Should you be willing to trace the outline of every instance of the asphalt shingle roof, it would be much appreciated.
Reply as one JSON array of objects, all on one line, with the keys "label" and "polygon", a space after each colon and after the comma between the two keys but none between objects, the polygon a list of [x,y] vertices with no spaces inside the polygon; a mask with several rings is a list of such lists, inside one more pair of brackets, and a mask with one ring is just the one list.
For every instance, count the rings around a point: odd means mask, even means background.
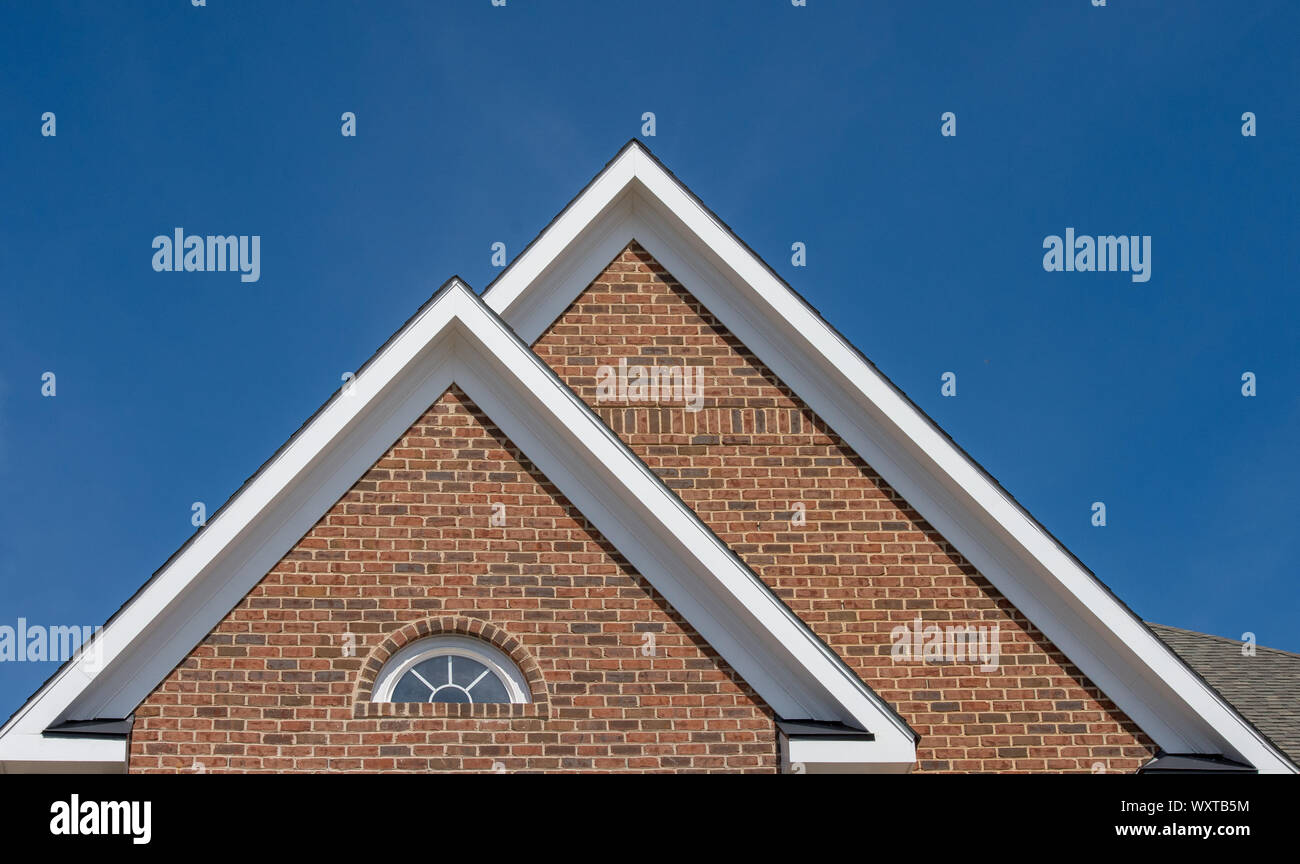
[{"label": "asphalt shingle roof", "polygon": [[1241,641],[1147,622],[1152,631],[1225,698],[1237,711],[1266,736],[1294,762],[1300,763],[1300,655],[1256,645],[1254,657],[1243,655]]}]

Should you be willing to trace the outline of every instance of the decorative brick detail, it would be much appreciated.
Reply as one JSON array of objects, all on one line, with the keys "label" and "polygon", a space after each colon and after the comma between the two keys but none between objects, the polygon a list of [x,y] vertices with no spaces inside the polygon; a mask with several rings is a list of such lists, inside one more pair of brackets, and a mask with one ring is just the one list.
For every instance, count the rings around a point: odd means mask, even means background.
[{"label": "decorative brick detail", "polygon": [[[134,772],[775,772],[780,761],[771,709],[458,389],[452,387],[394,444],[136,709],[127,770]],[[467,717],[458,706],[359,705],[385,656],[411,639],[445,630],[486,638],[518,659],[533,689],[534,705],[473,706]],[[505,503],[505,525],[492,525],[493,502]]]},{"label": "decorative brick detail", "polygon": [[[445,616],[425,619],[404,625],[375,647],[362,665],[353,695],[353,716],[436,716],[496,718],[507,717],[546,717],[549,712],[549,697],[540,666],[519,641],[502,629],[481,618],[462,616]],[[511,704],[485,703],[377,703],[371,701],[374,684],[385,663],[399,650],[412,642],[441,635],[461,635],[480,639],[502,650],[520,670],[528,685],[531,703]]]},{"label": "decorative brick detail", "polygon": [[[639,245],[633,243],[614,260],[536,342],[533,349],[803,620],[920,733],[919,771],[1093,771],[1098,762],[1108,771],[1133,771],[1153,754],[1154,744],[954,548]],[[596,401],[599,369],[622,358],[630,364],[704,367],[705,387],[701,410],[689,413],[681,404],[611,404]],[[999,627],[1000,668],[988,672],[969,662],[895,662],[891,654],[893,628],[914,625],[918,617],[923,625]],[[803,505],[804,525],[792,521],[796,503]]]}]

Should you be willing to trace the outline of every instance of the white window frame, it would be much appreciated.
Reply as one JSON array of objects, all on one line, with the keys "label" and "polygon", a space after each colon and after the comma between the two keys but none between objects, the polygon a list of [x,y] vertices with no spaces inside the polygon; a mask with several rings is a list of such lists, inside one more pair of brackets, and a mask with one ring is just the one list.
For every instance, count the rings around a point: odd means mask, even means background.
[{"label": "white window frame", "polygon": [[450,634],[423,638],[405,646],[388,659],[379,673],[372,691],[371,701],[378,703],[391,702],[393,689],[402,678],[413,666],[428,659],[448,655],[464,657],[481,663],[503,681],[510,698],[510,703],[471,703],[476,704],[523,704],[531,702],[531,693],[526,680],[514,660],[502,650],[482,640],[466,636]]}]

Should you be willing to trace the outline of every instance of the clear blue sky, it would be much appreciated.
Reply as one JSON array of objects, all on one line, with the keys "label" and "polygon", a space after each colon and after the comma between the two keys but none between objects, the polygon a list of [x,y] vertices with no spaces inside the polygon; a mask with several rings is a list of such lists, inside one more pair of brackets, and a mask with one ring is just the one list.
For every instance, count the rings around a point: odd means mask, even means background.
[{"label": "clear blue sky", "polygon": [[[1296,508],[1300,431],[1297,271],[1300,5],[1288,0],[998,3],[700,2],[604,2],[274,3],[5,3],[0,23],[0,624],[102,624],[191,534],[191,502],[215,509],[450,275],[458,272],[480,291],[492,278],[491,243],[516,254],[639,128],[643,111],[657,113],[656,154],[1138,613],[1151,620],[1300,651]],[[197,232],[261,235],[261,281],[243,284],[233,273],[154,273],[151,239],[178,226]],[[1146,284],[1119,273],[1045,273],[1042,239],[1069,226],[1084,234],[1151,234],[1154,266]],[[6,716],[54,670],[54,664],[0,663],[0,716]],[[808,243],[808,267],[790,266],[793,241]],[[342,112],[358,115],[358,137],[340,136]],[[958,396],[940,396],[942,372],[958,374]],[[957,113],[957,137],[940,136],[942,112]],[[1107,504],[1107,526],[1090,525],[1092,501]],[[1258,396],[1241,396],[1242,372],[1257,374]],[[57,137],[40,136],[42,113],[56,113]],[[1257,114],[1258,136],[1242,137],[1242,112]],[[57,373],[57,396],[41,397],[44,371]]]}]

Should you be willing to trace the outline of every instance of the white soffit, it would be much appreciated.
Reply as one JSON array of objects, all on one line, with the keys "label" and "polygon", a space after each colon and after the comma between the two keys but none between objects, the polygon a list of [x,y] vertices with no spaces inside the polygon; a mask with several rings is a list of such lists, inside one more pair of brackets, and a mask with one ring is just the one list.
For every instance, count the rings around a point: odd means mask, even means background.
[{"label": "white soffit", "polygon": [[347,395],[337,394],[126,604],[80,655],[62,667],[0,730],[0,764],[14,768],[35,762],[83,767],[92,756],[115,763],[126,755],[117,744],[41,735],[49,726],[67,720],[126,717],[391,445],[454,382],[781,717],[835,721],[863,728],[914,762],[914,732],[796,617],[463,283],[453,279],[361,369]]},{"label": "white soffit", "polygon": [[632,140],[486,290],[482,299],[531,345],[632,239],[640,244],[867,462],[1166,752],[1221,754],[1253,764],[1262,772],[1297,773],[1298,769],[1176,655],[931,420],[750,250],[641,144]]}]

